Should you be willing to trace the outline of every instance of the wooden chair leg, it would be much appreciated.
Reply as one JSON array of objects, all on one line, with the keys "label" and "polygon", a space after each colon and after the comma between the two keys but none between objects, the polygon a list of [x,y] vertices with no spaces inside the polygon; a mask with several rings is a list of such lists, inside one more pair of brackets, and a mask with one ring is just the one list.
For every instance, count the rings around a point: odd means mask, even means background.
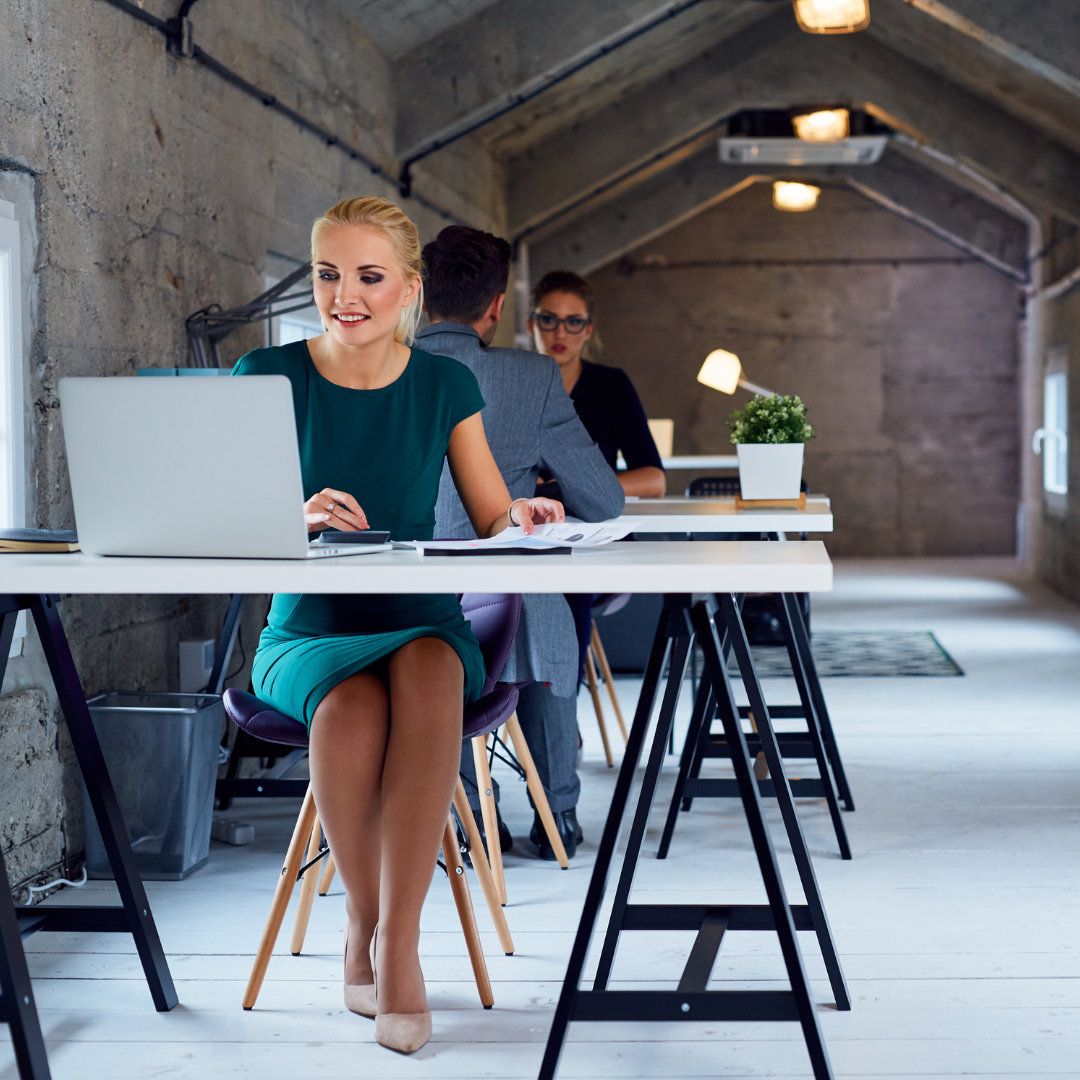
[{"label": "wooden chair leg", "polygon": [[558,830],[555,824],[550,808],[527,743],[515,712],[506,722],[506,728],[510,735],[518,761],[525,772],[527,785],[535,807],[560,867],[564,870],[568,868],[568,858]]},{"label": "wooden chair leg", "polygon": [[501,904],[507,904],[507,896],[501,848],[498,832],[497,813],[487,752],[487,736],[476,736],[471,740],[475,772],[487,842],[486,846],[487,858],[496,886]]},{"label": "wooden chair leg", "polygon": [[332,883],[336,870],[336,865],[333,857],[333,853],[328,851],[325,859],[325,863],[318,887],[318,894],[321,896],[326,896]]},{"label": "wooden chair leg", "polygon": [[[303,876],[298,907],[295,918],[290,950],[293,956],[300,956],[320,875],[318,864],[309,867]],[[318,815],[316,814],[303,864],[309,863],[318,856],[321,847],[322,833]]]},{"label": "wooden chair leg", "polygon": [[453,819],[449,817],[444,831],[443,852],[451,887],[468,950],[480,999],[485,1009],[490,1009],[495,1001],[481,944],[472,903],[457,840]]},{"label": "wooden chair leg", "polygon": [[603,745],[606,761],[609,768],[614,766],[613,756],[610,747],[598,686],[596,672],[591,647],[586,651],[585,662],[585,674],[587,684],[594,708]]},{"label": "wooden chair leg", "polygon": [[625,745],[628,740],[628,734],[615,688],[614,680],[598,630],[594,619],[591,630],[591,647],[607,689]]},{"label": "wooden chair leg", "polygon": [[316,815],[314,799],[309,785],[305,794],[275,891],[269,915],[263,933],[243,999],[243,1008],[248,1011],[253,1007],[259,993],[277,937],[293,890]]},{"label": "wooden chair leg", "polygon": [[485,857],[484,850],[463,784],[459,778],[454,795],[454,806],[464,827],[470,848],[471,861],[479,882],[502,948],[507,955],[512,955],[514,951],[513,942],[490,867]]}]

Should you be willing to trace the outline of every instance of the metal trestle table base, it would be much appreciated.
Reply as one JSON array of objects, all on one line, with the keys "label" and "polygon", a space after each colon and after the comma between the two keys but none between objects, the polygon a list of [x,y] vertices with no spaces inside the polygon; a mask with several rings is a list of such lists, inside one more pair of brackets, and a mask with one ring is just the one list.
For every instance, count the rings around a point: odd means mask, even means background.
[{"label": "metal trestle table base", "polygon": [[[643,680],[640,696],[540,1070],[540,1080],[553,1080],[571,1021],[792,1021],[801,1025],[815,1080],[831,1080],[832,1074],[795,933],[802,929],[816,932],[838,1009],[850,1009],[850,1001],[778,748],[760,692],[735,597],[726,594],[714,597],[667,596]],[[727,741],[736,749],[731,758],[767,901],[765,905],[727,905],[631,904],[630,891],[690,651],[697,637],[705,655],[704,693],[714,698]],[[730,640],[757,719],[761,748],[767,760],[807,903],[800,905],[788,903],[764,813],[761,798],[717,631],[717,621]],[[697,930],[697,936],[675,990],[620,991],[608,987],[620,935],[633,930]],[[711,971],[728,931],[775,932],[781,948],[790,990],[709,990]],[[584,967],[665,666],[669,674],[592,989],[581,988]]]}]

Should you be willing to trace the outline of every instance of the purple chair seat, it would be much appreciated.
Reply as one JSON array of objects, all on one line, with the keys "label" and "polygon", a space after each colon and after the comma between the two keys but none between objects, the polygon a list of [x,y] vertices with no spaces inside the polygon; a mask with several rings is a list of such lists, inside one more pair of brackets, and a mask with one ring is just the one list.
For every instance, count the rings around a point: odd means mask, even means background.
[{"label": "purple chair seat", "polygon": [[601,594],[593,600],[592,614],[595,618],[613,614],[621,610],[629,602],[632,594],[624,593],[620,594]]},{"label": "purple chair seat", "polygon": [[[487,674],[480,699],[465,707],[463,718],[463,740],[491,732],[503,724],[516,709],[519,694],[517,685],[497,683],[507,660],[520,617],[521,597],[516,594],[464,594],[461,599],[462,610],[477,639],[484,657]],[[308,747],[308,732],[304,725],[267,705],[251,694],[235,689],[227,689],[223,696],[224,709],[231,720],[247,733],[265,741],[293,747]]]}]

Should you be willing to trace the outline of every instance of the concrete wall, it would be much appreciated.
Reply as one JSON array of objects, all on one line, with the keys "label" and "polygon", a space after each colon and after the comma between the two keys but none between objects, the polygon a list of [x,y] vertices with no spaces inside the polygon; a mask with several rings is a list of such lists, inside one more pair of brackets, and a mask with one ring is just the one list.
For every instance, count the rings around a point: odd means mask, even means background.
[{"label": "concrete wall", "polygon": [[[27,523],[69,528],[73,521],[58,409],[57,382],[63,375],[131,375],[139,367],[185,364],[184,317],[211,302],[235,305],[261,293],[268,250],[305,257],[311,219],[340,197],[362,193],[395,194],[360,165],[237,91],[193,61],[168,57],[161,34],[98,0],[6,0],[0,28],[0,196],[21,182],[37,244],[31,285],[36,312],[27,331],[30,353],[25,374],[29,417]],[[388,65],[371,41],[327,4],[268,0],[247,6],[241,19],[230,4],[201,4],[194,12],[195,41],[219,60],[379,161],[391,161],[395,102]],[[9,667],[0,706],[0,845],[21,901],[23,884],[77,860],[82,841],[73,771],[41,653],[32,635]],[[224,598],[124,598],[66,601],[64,618],[87,694],[116,688],[176,688],[178,639],[214,636],[224,612]],[[417,167],[416,188],[467,221],[496,230],[503,228],[502,174],[490,158],[465,142]],[[428,240],[444,222],[412,201],[405,204]],[[131,512],[167,512],[162,493],[149,493]],[[148,0],[144,9],[161,18],[176,12],[173,0]],[[260,340],[255,333],[228,342],[231,357]],[[254,612],[245,630],[250,653],[259,626]]]},{"label": "concrete wall", "polygon": [[1069,429],[1068,469],[1069,494],[1064,497],[1043,495],[1041,525],[1035,556],[1037,575],[1047,584],[1075,601],[1080,602],[1080,286],[1057,299],[1047,302],[1043,311],[1045,356],[1062,351],[1066,357],[1069,391],[1068,425]]},{"label": "concrete wall", "polygon": [[[742,390],[733,399],[695,383],[695,374],[709,350],[724,346],[741,356],[748,379],[767,388],[802,395],[819,436],[807,446],[806,474],[812,488],[832,495],[838,528],[828,542],[831,554],[855,556],[993,554],[1014,553],[1018,497],[1017,285],[918,228],[844,189],[827,188],[813,213],[784,215],[771,207],[771,188],[757,184],[593,275],[607,360],[629,371],[650,416],[675,418],[675,453],[732,453],[724,420],[748,398]],[[681,489],[688,476],[672,474],[668,490]]]}]

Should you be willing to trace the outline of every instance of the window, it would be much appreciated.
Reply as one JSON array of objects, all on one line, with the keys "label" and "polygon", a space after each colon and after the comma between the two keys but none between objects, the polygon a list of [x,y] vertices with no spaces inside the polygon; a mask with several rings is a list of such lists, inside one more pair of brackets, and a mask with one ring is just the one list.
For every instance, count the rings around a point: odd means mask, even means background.
[{"label": "window", "polygon": [[1068,424],[1067,374],[1064,370],[1055,370],[1046,374],[1044,381],[1044,403],[1043,426],[1034,433],[1033,450],[1043,455],[1043,487],[1045,492],[1055,495],[1065,495],[1068,489],[1067,473]]},{"label": "window", "polygon": [[[318,336],[324,332],[318,311],[313,302],[303,306],[301,298],[305,295],[310,298],[311,292],[310,280],[291,289],[289,295],[294,298],[276,301],[273,306],[275,312],[279,307],[286,310],[281,314],[272,314],[270,329],[270,345],[284,345]],[[267,274],[265,278],[266,287],[270,288],[277,284],[286,274],[277,277]]]},{"label": "window", "polygon": [[[23,421],[23,313],[19,223],[12,203],[0,199],[0,529],[25,524],[24,426]],[[18,616],[9,656],[19,656],[26,631],[25,611]]]},{"label": "window", "polygon": [[23,466],[23,431],[22,370],[23,366],[20,234],[13,204],[0,199],[0,528],[24,524],[25,480]]}]

